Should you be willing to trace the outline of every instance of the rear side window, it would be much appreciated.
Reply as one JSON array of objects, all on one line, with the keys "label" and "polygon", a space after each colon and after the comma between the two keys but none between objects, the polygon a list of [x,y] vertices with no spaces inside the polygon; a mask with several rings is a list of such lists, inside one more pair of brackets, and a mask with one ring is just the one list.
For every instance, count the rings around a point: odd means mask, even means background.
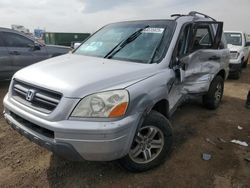
[{"label": "rear side window", "polygon": [[212,47],[213,41],[210,30],[209,26],[208,25],[206,26],[198,26],[198,27],[195,31],[194,40],[193,49],[194,51],[200,49],[208,49]]},{"label": "rear side window", "polygon": [[200,29],[201,37],[202,37],[200,41],[201,46],[202,45],[211,46],[212,44],[212,39],[210,34],[209,33],[208,29],[202,29],[201,31]]},{"label": "rear side window", "polygon": [[31,40],[25,37],[18,34],[5,32],[2,32],[3,39],[6,46],[9,47],[28,47],[34,44],[35,43]]}]

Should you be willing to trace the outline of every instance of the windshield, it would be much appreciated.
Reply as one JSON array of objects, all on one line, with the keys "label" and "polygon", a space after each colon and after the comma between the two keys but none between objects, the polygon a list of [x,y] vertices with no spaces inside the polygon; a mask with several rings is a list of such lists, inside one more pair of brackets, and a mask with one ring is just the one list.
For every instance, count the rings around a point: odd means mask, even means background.
[{"label": "windshield", "polygon": [[83,43],[74,53],[82,55],[98,57],[129,61],[133,62],[148,63],[153,63],[159,61],[163,57],[164,53],[167,49],[171,40],[173,31],[176,22],[168,20],[163,20],[161,21],[147,21],[125,22],[107,25],[100,30]]},{"label": "windshield", "polygon": [[242,34],[240,33],[225,33],[226,39],[228,44],[236,45],[238,46],[242,46]]}]

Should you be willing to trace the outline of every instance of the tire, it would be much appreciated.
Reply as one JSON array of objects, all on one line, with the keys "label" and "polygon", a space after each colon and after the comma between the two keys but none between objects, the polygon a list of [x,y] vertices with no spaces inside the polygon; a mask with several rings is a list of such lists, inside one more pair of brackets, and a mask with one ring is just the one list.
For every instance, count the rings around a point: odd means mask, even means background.
[{"label": "tire", "polygon": [[212,110],[217,109],[220,103],[223,96],[224,88],[224,80],[221,76],[217,75],[213,80],[210,85],[209,90],[206,95],[203,96],[203,103],[205,106],[207,108]]},{"label": "tire", "polygon": [[119,160],[120,165],[129,171],[134,172],[141,172],[149,170],[163,163],[165,160],[171,149],[173,140],[172,131],[171,125],[167,118],[161,114],[155,111],[151,111],[144,121],[141,127],[137,132],[129,152],[126,156]]},{"label": "tire", "polygon": [[242,66],[242,68],[247,68],[247,63],[249,62],[245,61]]},{"label": "tire", "polygon": [[238,71],[234,73],[233,78],[234,79],[238,80],[240,78],[241,72],[242,71]]},{"label": "tire", "polygon": [[248,61],[248,57],[246,61],[245,62],[243,57],[242,64],[242,68],[247,68]]}]

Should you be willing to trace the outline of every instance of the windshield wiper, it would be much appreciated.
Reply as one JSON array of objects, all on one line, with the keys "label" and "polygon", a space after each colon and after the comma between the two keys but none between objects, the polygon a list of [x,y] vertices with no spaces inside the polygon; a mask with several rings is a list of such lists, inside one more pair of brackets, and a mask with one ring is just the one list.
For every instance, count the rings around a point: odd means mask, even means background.
[{"label": "windshield wiper", "polygon": [[160,40],[154,49],[151,56],[148,61],[148,62],[150,65],[153,61],[157,52],[158,53],[160,52],[158,51],[160,46],[161,46],[161,44],[165,35],[165,33],[166,29],[164,29],[163,33]]},{"label": "windshield wiper", "polygon": [[111,58],[123,48],[128,44],[135,40],[136,38],[140,36],[142,31],[150,26],[148,25],[144,27],[140,29],[139,29],[128,37],[128,38],[124,40],[119,43],[108,53],[106,53],[108,54],[103,57],[105,58],[111,59],[109,58]]}]

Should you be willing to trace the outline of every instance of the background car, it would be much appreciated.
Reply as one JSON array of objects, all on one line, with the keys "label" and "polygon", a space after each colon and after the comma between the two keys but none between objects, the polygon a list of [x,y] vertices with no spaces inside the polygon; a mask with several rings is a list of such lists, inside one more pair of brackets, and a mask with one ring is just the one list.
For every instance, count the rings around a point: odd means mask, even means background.
[{"label": "background car", "polygon": [[230,51],[231,56],[230,61],[230,76],[235,78],[238,79],[239,79],[241,71],[241,69],[247,67],[248,60],[249,56],[249,47],[250,43],[246,41],[246,34],[242,32],[238,31],[226,31],[225,34],[228,45],[228,47]]},{"label": "background car", "polygon": [[4,28],[0,28],[0,80],[10,79],[14,73],[22,68],[40,61],[67,53],[72,49],[70,47],[50,45],[46,45],[38,42],[30,37],[20,32],[10,29]]}]

